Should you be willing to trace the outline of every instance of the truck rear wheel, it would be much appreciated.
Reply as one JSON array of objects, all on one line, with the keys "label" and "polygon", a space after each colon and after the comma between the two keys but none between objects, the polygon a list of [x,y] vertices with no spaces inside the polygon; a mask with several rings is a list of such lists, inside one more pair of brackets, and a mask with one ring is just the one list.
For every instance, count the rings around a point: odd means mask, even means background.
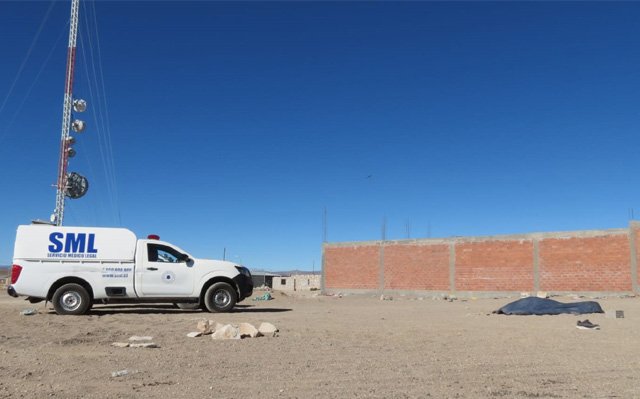
[{"label": "truck rear wheel", "polygon": [[87,290],[81,285],[74,283],[69,283],[58,288],[53,295],[52,302],[56,313],[60,315],[81,315],[86,313],[91,307],[92,303]]},{"label": "truck rear wheel", "polygon": [[208,311],[213,313],[228,312],[235,306],[237,300],[237,296],[234,288],[227,283],[222,282],[218,282],[209,287],[206,292],[204,298],[206,307]]}]

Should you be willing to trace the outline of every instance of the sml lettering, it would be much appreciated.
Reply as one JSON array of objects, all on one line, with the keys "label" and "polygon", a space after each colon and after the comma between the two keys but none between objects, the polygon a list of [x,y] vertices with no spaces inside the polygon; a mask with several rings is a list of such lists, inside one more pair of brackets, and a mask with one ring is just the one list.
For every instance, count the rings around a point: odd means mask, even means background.
[{"label": "sml lettering", "polygon": [[[50,234],[49,239],[51,245],[48,246],[49,252],[54,253],[58,253],[62,252],[67,253],[78,253],[95,254],[98,252],[95,246],[95,233],[69,233],[65,234],[61,232],[54,232]],[[86,257],[96,257],[94,255]]]}]

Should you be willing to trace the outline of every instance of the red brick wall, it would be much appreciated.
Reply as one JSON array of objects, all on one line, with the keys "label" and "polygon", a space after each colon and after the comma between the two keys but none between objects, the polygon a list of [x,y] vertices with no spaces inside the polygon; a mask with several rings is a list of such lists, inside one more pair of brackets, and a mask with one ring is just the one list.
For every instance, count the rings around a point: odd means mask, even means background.
[{"label": "red brick wall", "polygon": [[379,261],[380,247],[377,245],[363,245],[359,246],[326,247],[324,253],[325,270],[324,273],[324,285],[326,289],[377,289],[379,286],[379,269],[380,265]]},{"label": "red brick wall", "polygon": [[384,246],[384,289],[417,290],[432,290],[445,291],[449,290],[449,244],[436,245],[393,244]]},{"label": "red brick wall", "polygon": [[[538,290],[553,292],[633,292],[632,273],[632,242],[636,250],[636,261],[640,265],[640,223],[632,222],[629,230],[618,229],[612,230],[525,235],[510,237],[455,238],[450,240],[398,241],[385,243],[383,257],[384,289],[416,291],[421,290],[467,292],[533,291]],[[325,245],[324,250],[325,262],[323,266],[325,289],[355,289],[378,290],[381,276],[380,242],[367,242],[350,245]],[[455,253],[454,263],[455,277],[454,286],[450,285],[449,245],[454,245]],[[539,287],[535,287],[534,250],[534,240],[538,240],[537,263],[537,279]],[[635,232],[635,238],[630,242],[629,231]]]},{"label": "red brick wall", "polygon": [[[632,222],[630,226],[631,231],[635,231],[635,238],[634,243],[635,241],[636,255],[636,264],[639,268],[640,266],[640,223],[635,222]],[[637,284],[640,285],[640,273],[638,273],[638,279]]]},{"label": "red brick wall", "polygon": [[632,290],[629,240],[627,234],[594,237],[550,238],[542,240],[539,245],[540,289],[547,291],[627,291]]},{"label": "red brick wall", "polygon": [[491,241],[465,242],[456,244],[455,251],[455,289],[462,291],[532,291],[534,287],[533,260],[533,241],[506,240],[493,240]]}]

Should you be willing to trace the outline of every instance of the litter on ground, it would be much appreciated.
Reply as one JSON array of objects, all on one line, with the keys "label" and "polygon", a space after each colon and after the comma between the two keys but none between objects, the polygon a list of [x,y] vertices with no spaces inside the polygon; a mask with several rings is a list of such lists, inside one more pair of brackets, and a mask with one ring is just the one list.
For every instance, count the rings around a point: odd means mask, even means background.
[{"label": "litter on ground", "polygon": [[265,301],[273,299],[270,293],[268,292],[266,292],[266,293],[260,296],[255,297],[253,300],[254,301]]}]

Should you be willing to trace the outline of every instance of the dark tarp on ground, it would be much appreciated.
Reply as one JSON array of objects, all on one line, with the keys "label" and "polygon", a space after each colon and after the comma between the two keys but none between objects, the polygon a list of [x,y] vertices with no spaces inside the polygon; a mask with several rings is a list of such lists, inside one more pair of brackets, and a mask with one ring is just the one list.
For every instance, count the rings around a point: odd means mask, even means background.
[{"label": "dark tarp on ground", "polygon": [[510,303],[502,307],[493,313],[512,315],[542,315],[575,314],[604,313],[600,305],[594,301],[587,301],[571,303],[562,303],[554,300],[535,297],[528,297]]}]

